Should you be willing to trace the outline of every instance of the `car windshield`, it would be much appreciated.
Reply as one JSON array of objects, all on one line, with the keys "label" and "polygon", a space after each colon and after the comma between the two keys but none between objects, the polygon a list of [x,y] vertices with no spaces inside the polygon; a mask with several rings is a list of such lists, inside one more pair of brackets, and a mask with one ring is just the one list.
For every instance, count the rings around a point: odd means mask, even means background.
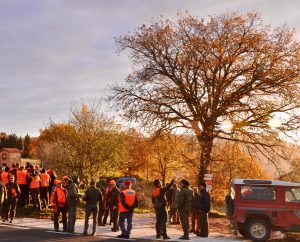
[{"label": "car windshield", "polygon": [[291,202],[300,203],[300,188],[289,188],[285,190],[285,201],[287,202]]}]

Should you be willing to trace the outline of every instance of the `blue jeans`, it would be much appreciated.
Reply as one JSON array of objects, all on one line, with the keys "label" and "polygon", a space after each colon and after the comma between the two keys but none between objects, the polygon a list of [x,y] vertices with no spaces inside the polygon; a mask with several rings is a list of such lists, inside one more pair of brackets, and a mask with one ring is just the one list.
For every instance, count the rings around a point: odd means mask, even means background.
[{"label": "blue jeans", "polygon": [[[119,226],[122,232],[122,235],[126,236],[130,236],[130,233],[132,229],[132,224],[133,212],[121,212],[119,215]],[[126,230],[125,223],[125,219],[127,219],[127,228]]]}]

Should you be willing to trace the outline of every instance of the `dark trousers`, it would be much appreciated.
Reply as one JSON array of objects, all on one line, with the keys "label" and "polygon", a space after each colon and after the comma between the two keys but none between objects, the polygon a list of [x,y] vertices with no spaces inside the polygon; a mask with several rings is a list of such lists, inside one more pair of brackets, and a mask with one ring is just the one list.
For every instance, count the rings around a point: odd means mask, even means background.
[{"label": "dark trousers", "polygon": [[175,224],[175,222],[179,222],[178,209],[176,208],[171,208],[170,211],[169,216],[171,222],[172,220]]},{"label": "dark trousers", "polygon": [[10,221],[13,221],[14,218],[16,213],[17,200],[15,199],[11,199],[13,200],[5,200],[7,201],[3,204],[2,213],[2,219],[4,220],[8,220],[10,217]]},{"label": "dark trousers", "polygon": [[68,228],[69,232],[73,233],[75,229],[76,215],[76,210],[77,210],[76,206],[68,206]]},{"label": "dark trousers", "polygon": [[206,212],[205,211],[201,211],[200,214],[200,230],[201,230],[200,234],[203,236],[208,236],[209,232],[208,223],[208,217]]},{"label": "dark trousers", "polygon": [[113,224],[113,229],[118,230],[119,228],[118,221],[119,217],[119,213],[118,208],[114,209],[111,206],[110,210],[110,213],[111,221]]},{"label": "dark trousers", "polygon": [[195,233],[199,233],[200,227],[200,212],[196,210],[192,210],[191,215],[191,230],[195,232]]},{"label": "dark trousers", "polygon": [[59,230],[59,216],[61,212],[62,215],[63,231],[66,232],[67,230],[67,207],[61,207],[57,206],[56,212],[54,212],[54,228],[55,230]]},{"label": "dark trousers", "polygon": [[179,210],[180,219],[182,226],[183,231],[184,233],[184,237],[189,238],[189,210],[187,209],[181,209],[183,210]]},{"label": "dark trousers", "polygon": [[33,204],[33,208],[39,210],[41,209],[40,198],[40,189],[38,188],[33,188],[35,189],[30,189],[30,193],[32,197]]},{"label": "dark trousers", "polygon": [[21,184],[19,185],[21,193],[20,197],[18,201],[18,205],[21,207],[24,207],[26,204],[28,207],[29,201],[29,188],[27,184]]},{"label": "dark trousers", "polygon": [[99,203],[98,218],[98,225],[99,225],[103,223],[103,219],[102,221],[105,211],[104,203],[102,201],[100,202]]},{"label": "dark trousers", "polygon": [[161,234],[162,233],[164,237],[165,236],[167,235],[166,228],[167,216],[167,212],[165,207],[158,209],[155,210],[156,218],[156,233],[159,237]]},{"label": "dark trousers", "polygon": [[108,217],[110,210],[110,208],[109,207],[105,207],[104,212],[103,224],[106,224],[107,222]]},{"label": "dark trousers", "polygon": [[[125,236],[130,236],[130,235],[132,228],[132,224],[133,212],[121,212],[119,216],[119,225],[122,232],[122,235]],[[127,221],[127,227],[126,229],[125,222],[125,218]]]},{"label": "dark trousers", "polygon": [[44,208],[48,208],[47,207],[49,203],[47,202],[49,201],[48,194],[48,187],[41,187],[40,190],[40,196],[42,204],[43,209]]},{"label": "dark trousers", "polygon": [[96,205],[88,205],[86,206],[85,215],[85,220],[84,229],[84,233],[87,233],[89,225],[89,219],[92,213],[93,217],[93,233],[97,232],[96,231],[97,219],[98,210],[98,206]]}]

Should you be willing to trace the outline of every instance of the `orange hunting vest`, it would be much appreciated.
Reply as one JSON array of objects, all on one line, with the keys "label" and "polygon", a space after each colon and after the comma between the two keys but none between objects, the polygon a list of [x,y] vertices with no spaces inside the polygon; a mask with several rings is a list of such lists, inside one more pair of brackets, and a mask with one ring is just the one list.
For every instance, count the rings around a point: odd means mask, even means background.
[{"label": "orange hunting vest", "polygon": [[49,183],[50,177],[47,173],[43,173],[40,175],[41,179],[41,187],[49,187]]},{"label": "orange hunting vest", "polygon": [[1,173],[1,180],[3,184],[7,184],[8,182],[8,177],[9,173],[4,171]]},{"label": "orange hunting vest", "polygon": [[155,188],[152,193],[152,197],[156,197],[160,196],[160,194],[161,188],[159,187],[160,188]]},{"label": "orange hunting vest", "polygon": [[18,170],[16,173],[16,179],[17,177],[16,183],[20,185],[24,185],[27,184],[27,171],[25,170]]},{"label": "orange hunting vest", "polygon": [[37,178],[33,177],[32,176],[32,180],[30,184],[30,189],[40,188],[40,179],[38,175]]},{"label": "orange hunting vest", "polygon": [[56,192],[57,204],[58,206],[62,207],[66,206],[67,201],[66,198],[67,200],[66,195],[67,197],[66,191],[65,189],[58,187],[56,187],[54,192]]},{"label": "orange hunting vest", "polygon": [[[121,192],[123,193],[125,198],[125,202],[128,206],[132,206],[134,204],[136,197],[136,192],[133,190],[129,188]],[[129,210],[124,207],[121,202],[120,197],[119,198],[119,212],[128,212]]]}]

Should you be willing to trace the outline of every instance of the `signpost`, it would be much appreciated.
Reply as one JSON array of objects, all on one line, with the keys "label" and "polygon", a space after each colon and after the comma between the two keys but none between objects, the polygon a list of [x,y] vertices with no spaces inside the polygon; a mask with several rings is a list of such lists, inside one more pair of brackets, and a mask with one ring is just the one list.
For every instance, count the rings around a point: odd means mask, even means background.
[{"label": "signpost", "polygon": [[206,188],[209,193],[212,189],[213,181],[213,174],[204,174],[204,180],[206,184]]}]

